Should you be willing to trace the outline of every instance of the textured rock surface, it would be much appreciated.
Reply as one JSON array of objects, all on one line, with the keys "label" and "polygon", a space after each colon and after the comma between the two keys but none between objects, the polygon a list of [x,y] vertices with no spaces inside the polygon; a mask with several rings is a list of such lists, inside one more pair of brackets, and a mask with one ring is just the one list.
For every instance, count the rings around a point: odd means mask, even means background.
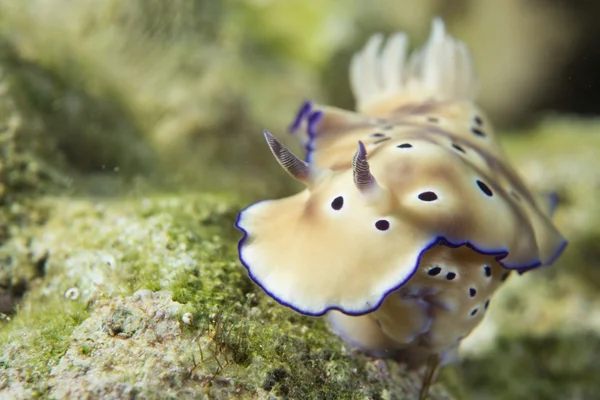
[{"label": "textured rock surface", "polygon": [[191,341],[182,338],[182,328],[177,318],[182,305],[173,301],[168,293],[141,290],[126,298],[116,297],[109,300],[100,300],[95,304],[91,316],[74,329],[68,349],[55,367],[51,371],[48,383],[50,389],[49,396],[53,398],[83,398],[91,395],[106,398],[116,399],[134,397],[138,394],[160,397],[178,397],[203,392],[200,380],[189,379],[193,361],[184,358],[189,351]]},{"label": "textured rock surface", "polygon": [[[397,364],[370,359],[347,348],[328,328],[323,320],[303,317],[274,303],[250,282],[238,261],[232,222],[240,204],[225,196],[196,196],[153,198],[101,203],[84,200],[45,199],[51,217],[44,226],[31,228],[27,234],[34,238],[22,252],[45,250],[49,254],[43,275],[27,293],[10,323],[5,322],[0,333],[0,395],[16,398],[46,397],[161,398],[191,398],[200,394],[227,399],[235,394],[255,398],[388,398],[392,399],[413,398],[419,387],[420,377],[405,371]],[[439,392],[433,398],[451,398]]]}]

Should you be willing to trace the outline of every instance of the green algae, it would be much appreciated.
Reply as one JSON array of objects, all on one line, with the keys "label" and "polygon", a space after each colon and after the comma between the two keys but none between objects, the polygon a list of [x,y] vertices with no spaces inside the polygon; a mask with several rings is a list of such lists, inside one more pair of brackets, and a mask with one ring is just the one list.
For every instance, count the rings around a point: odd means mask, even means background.
[{"label": "green algae", "polygon": [[[14,394],[18,395],[20,391],[20,386],[26,387],[29,394],[35,396],[46,396],[48,389],[45,384],[52,368],[60,359],[70,344],[69,336],[73,328],[88,316],[84,304],[74,303],[65,303],[63,297],[59,294],[46,296],[37,294],[39,296],[28,296],[26,302],[18,308],[15,317],[6,325],[1,327],[0,338],[0,347],[3,355],[0,359],[0,390],[11,388]],[[16,371],[18,378],[13,378]]]},{"label": "green algae", "polygon": [[[152,355],[156,363],[177,369],[176,377],[156,377],[177,380],[167,393],[184,396],[190,390],[206,394],[264,396],[268,393],[281,398],[402,398],[413,395],[418,389],[419,377],[403,370],[401,365],[376,361],[352,351],[330,330],[323,319],[306,317],[276,303],[251,282],[238,260],[236,243],[241,234],[232,227],[235,216],[241,207],[240,200],[231,195],[208,194],[180,196],[162,196],[97,203],[89,200],[45,199],[46,206],[52,210],[46,225],[32,227],[27,234],[37,238],[30,246],[50,251],[44,275],[24,297],[14,319],[0,331],[0,350],[5,386],[17,397],[63,393],[71,380],[74,388],[83,378],[93,376],[106,385],[96,390],[107,390],[115,385],[123,385],[148,398],[161,398],[160,386],[140,387],[136,382],[152,373],[143,363],[128,365],[118,341],[130,340],[130,351],[142,351],[142,345],[164,347],[164,351]],[[172,326],[167,333],[153,328],[163,319],[156,319],[157,312],[148,312],[153,304],[142,301],[146,293],[171,293],[160,302],[172,304],[166,321]],[[83,361],[88,364],[88,373],[75,373]],[[114,368],[128,370],[127,376],[113,376]],[[191,324],[179,322],[186,313],[192,314]],[[75,298],[64,295],[73,288],[77,290]],[[436,388],[436,398],[448,398]],[[102,367],[109,359],[111,368]]]}]

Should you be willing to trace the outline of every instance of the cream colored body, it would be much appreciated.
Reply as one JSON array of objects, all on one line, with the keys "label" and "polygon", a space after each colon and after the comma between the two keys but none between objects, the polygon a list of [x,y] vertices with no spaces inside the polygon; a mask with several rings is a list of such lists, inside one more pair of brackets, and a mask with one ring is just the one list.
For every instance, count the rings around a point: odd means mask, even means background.
[{"label": "cream colored body", "polygon": [[548,210],[527,187],[499,147],[489,120],[475,104],[476,82],[466,46],[445,33],[442,22],[436,19],[429,42],[407,59],[405,36],[396,33],[381,51],[382,38],[375,35],[351,63],[351,84],[357,100],[357,113],[321,105],[304,107],[293,127],[294,134],[307,149],[307,162],[298,159],[268,132],[264,135],[278,162],[295,178],[306,184],[306,190],[287,198],[258,202],[241,212],[235,225],[245,234],[239,245],[240,258],[254,281],[279,302],[304,314],[318,316],[328,313],[335,330],[347,340],[368,351],[384,355],[399,350],[413,350],[426,354],[449,355],[483,318],[489,299],[511,269],[523,271],[552,263],[567,244],[552,222]]}]

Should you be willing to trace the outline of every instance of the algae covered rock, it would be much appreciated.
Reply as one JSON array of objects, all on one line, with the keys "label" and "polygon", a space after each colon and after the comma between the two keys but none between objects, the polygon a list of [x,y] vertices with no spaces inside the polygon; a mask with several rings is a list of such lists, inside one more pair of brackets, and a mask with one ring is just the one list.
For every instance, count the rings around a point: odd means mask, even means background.
[{"label": "algae covered rock", "polygon": [[[369,358],[349,348],[329,330],[324,320],[302,316],[272,301],[251,282],[237,258],[237,233],[232,226],[240,203],[229,195],[192,195],[111,201],[72,200],[61,198],[43,200],[51,215],[44,226],[32,226],[27,234],[34,238],[22,252],[45,250],[48,254],[43,276],[25,295],[12,321],[3,325],[0,334],[0,394],[15,398],[47,397],[56,398],[88,397],[117,398],[232,398],[292,398],[397,399],[414,398],[420,387],[420,376],[397,363]],[[451,398],[436,387],[433,399]]]},{"label": "algae covered rock", "polygon": [[[554,88],[547,85],[581,51],[565,42],[579,42],[587,24],[574,24],[570,14],[539,13],[539,5],[463,2],[456,9],[427,0],[417,6],[387,1],[351,7],[341,0],[286,3],[273,1],[149,0],[117,1],[24,0],[0,3],[0,398],[235,398],[412,399],[418,391],[421,377],[394,362],[370,358],[352,349],[331,332],[323,320],[302,316],[274,302],[249,280],[237,257],[238,232],[232,226],[238,211],[253,200],[290,193],[290,181],[274,163],[260,132],[265,128],[282,135],[304,97],[351,108],[346,72],[350,55],[373,31],[407,30],[416,43],[424,37],[434,14],[443,15],[450,30],[470,43],[475,58],[481,62],[483,104],[502,123],[528,118]],[[593,398],[600,390],[594,375],[600,328],[600,280],[599,123],[554,118],[535,129],[501,137],[511,157],[528,182],[540,192],[557,191],[561,204],[555,219],[571,243],[555,267],[511,278],[491,303],[489,315],[463,346],[464,363],[442,371],[442,382],[434,386],[433,398],[473,398]],[[508,21],[515,26],[509,35],[489,41],[489,26],[505,26]],[[565,56],[557,62],[546,63],[548,47]],[[541,35],[521,42],[533,26]],[[498,51],[515,56],[498,61]],[[577,10],[577,15],[593,8],[591,3]],[[166,187],[172,189],[168,195],[155,194]]]},{"label": "algae covered rock", "polygon": [[158,397],[180,397],[186,394],[190,396],[202,390],[201,380],[190,379],[193,361],[184,357],[194,346],[193,340],[182,339],[182,329],[177,317],[182,305],[173,301],[168,293],[145,290],[128,297],[99,300],[90,316],[73,330],[69,347],[57,365],[51,371],[48,386],[50,390],[49,396],[55,398],[83,398],[91,395],[103,398],[124,398],[133,397],[137,394],[152,394]]}]

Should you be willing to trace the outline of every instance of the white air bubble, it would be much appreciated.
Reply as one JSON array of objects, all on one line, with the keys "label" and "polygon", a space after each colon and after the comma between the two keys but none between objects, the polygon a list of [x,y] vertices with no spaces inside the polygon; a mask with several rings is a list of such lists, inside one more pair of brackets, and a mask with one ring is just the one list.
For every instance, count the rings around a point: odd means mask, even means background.
[{"label": "white air bubble", "polygon": [[64,297],[70,300],[74,300],[73,301],[78,299],[80,295],[80,292],[78,288],[74,287],[72,287],[65,292]]},{"label": "white air bubble", "polygon": [[193,316],[190,312],[183,314],[182,318],[182,322],[187,325],[191,325],[193,322]]}]

